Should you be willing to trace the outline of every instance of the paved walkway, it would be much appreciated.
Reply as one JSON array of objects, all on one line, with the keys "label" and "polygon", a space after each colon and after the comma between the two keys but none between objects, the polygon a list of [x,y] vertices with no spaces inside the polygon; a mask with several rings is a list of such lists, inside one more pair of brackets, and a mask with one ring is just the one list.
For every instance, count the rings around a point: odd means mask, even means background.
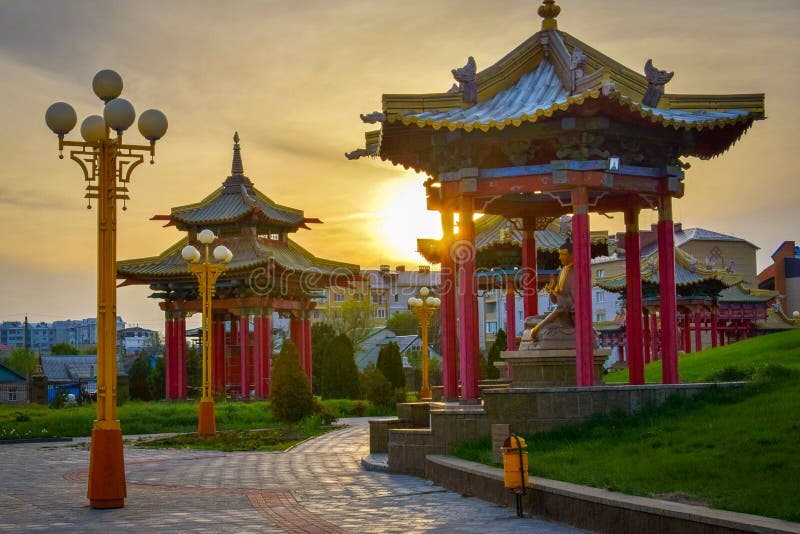
[{"label": "paved walkway", "polygon": [[349,427],[310,440],[285,453],[229,453],[208,451],[125,449],[128,497],[124,508],[113,510],[92,510],[85,496],[88,461],[88,440],[79,440],[69,443],[0,445],[0,532],[242,532],[375,533],[382,532],[513,533],[524,532],[558,533],[579,532],[568,527],[531,519],[517,519],[514,512],[474,498],[466,498],[415,477],[361,470],[360,458],[368,453],[367,418],[341,420]]}]

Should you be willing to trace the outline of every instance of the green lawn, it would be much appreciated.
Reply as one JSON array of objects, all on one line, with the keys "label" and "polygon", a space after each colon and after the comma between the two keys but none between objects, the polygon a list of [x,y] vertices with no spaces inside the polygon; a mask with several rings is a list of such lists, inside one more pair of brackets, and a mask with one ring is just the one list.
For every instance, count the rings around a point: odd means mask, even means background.
[{"label": "green lawn", "polygon": [[[526,437],[529,445],[530,470],[533,475],[639,495],[682,499],[716,508],[800,521],[800,347],[800,330],[762,337],[681,358],[680,367],[682,381],[702,381],[731,367],[723,374],[753,376],[752,384],[738,390],[713,389],[693,400],[673,399],[662,408],[649,408],[633,416],[614,414],[594,418],[584,423]],[[489,438],[460,444],[454,454],[470,460],[491,463]],[[655,381],[660,374],[660,361],[648,367],[648,380]]]},{"label": "green lawn", "polygon": [[[800,369],[800,329],[754,338],[728,345],[679,356],[679,377],[681,382],[697,382],[703,380],[727,366],[743,368],[751,367],[755,365],[776,364],[792,369]],[[661,382],[662,361],[655,361],[645,366],[645,382]],[[606,383],[628,383],[628,371],[625,370],[603,376]]]}]

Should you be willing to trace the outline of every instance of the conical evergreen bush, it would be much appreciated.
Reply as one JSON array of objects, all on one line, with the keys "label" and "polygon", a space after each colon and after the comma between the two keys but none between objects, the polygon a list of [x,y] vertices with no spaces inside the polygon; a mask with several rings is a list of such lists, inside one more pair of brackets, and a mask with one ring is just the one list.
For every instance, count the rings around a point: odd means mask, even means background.
[{"label": "conical evergreen bush", "polygon": [[283,342],[280,355],[274,360],[270,399],[271,407],[273,414],[280,421],[295,422],[313,414],[315,410],[315,404],[313,395],[310,389],[309,382],[301,367],[298,353],[293,343],[288,339]]}]

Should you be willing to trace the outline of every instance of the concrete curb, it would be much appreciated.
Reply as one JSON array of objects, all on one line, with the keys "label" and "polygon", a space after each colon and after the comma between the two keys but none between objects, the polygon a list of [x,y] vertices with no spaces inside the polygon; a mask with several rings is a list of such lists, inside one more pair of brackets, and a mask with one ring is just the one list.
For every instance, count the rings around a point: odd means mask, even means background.
[{"label": "concrete curb", "polygon": [[[524,505],[525,511],[536,517],[559,522],[596,532],[607,532],[616,534],[646,532],[679,532],[683,533],[736,532],[782,534],[800,534],[800,524],[766,517],[714,509],[649,498],[632,496],[596,488],[533,477]],[[502,469],[492,467],[448,456],[428,455],[426,459],[426,475],[435,483],[457,492],[472,495],[497,504],[513,507],[514,497],[504,487]]]}]

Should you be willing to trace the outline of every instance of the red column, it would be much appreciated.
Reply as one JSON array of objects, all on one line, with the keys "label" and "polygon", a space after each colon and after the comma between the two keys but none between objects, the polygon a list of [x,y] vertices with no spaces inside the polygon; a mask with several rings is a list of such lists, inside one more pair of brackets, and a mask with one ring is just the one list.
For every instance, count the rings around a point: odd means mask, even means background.
[{"label": "red column", "polygon": [[702,337],[703,323],[701,314],[698,312],[694,312],[695,333],[695,350],[698,351],[702,350]]},{"label": "red column", "polygon": [[537,254],[535,237],[536,217],[523,217],[522,221],[523,225],[521,246],[522,254],[522,275],[521,279],[522,283],[523,302],[524,318],[528,317],[538,315],[538,277]]},{"label": "red column", "polygon": [[677,353],[677,299],[675,275],[675,257],[674,226],[672,218],[672,198],[667,195],[663,195],[660,200],[658,230],[659,270],[659,279],[661,331],[662,367],[663,384],[674,384],[679,383]]},{"label": "red column", "polygon": [[177,356],[175,351],[174,336],[174,323],[170,312],[166,312],[165,327],[165,353],[164,357],[165,371],[165,396],[167,400],[174,400],[176,397],[176,393],[177,388],[174,382],[176,378],[175,368],[175,363]]},{"label": "red column", "polygon": [[458,307],[459,355],[461,382],[461,403],[475,403],[478,398],[478,382],[479,378],[477,357],[478,353],[478,345],[477,294],[475,282],[475,260],[473,202],[471,198],[463,198],[459,218],[459,241],[456,246],[455,255],[458,262]]},{"label": "red column", "polygon": [[456,279],[455,264],[452,247],[453,237],[453,213],[449,210],[443,210],[441,216],[443,235],[441,252],[441,282],[440,291],[442,324],[441,324],[443,380],[443,396],[446,401],[458,401],[458,380],[456,359],[457,355],[456,341],[457,337],[456,326]]},{"label": "red column", "polygon": [[225,351],[226,341],[225,320],[215,320],[212,325],[212,371],[213,393],[217,396],[222,396],[226,394]]},{"label": "red column", "polygon": [[263,362],[264,358],[263,349],[263,325],[261,311],[259,310],[254,316],[253,351],[253,377],[255,397],[260,400],[264,398]]},{"label": "red column", "polygon": [[262,317],[262,324],[263,336],[262,340],[263,344],[262,352],[264,356],[264,381],[264,393],[265,397],[269,397],[271,390],[271,364],[273,343],[272,338],[272,310],[264,310],[264,313]]},{"label": "red column", "polygon": [[239,327],[238,327],[240,351],[240,392],[243,398],[249,398],[250,390],[250,378],[248,366],[249,358],[248,354],[249,336],[249,316],[247,311],[242,310],[239,320]]},{"label": "red column", "polygon": [[186,330],[185,315],[180,313],[175,322],[174,331],[177,357],[176,368],[177,387],[176,396],[177,399],[185,399],[187,395],[188,384],[187,383],[186,346]]},{"label": "red column", "polygon": [[626,209],[624,214],[626,227],[625,240],[626,262],[626,335],[629,370],[629,383],[638,385],[644,384],[643,319],[640,249],[639,220],[639,207]]},{"label": "red column", "polygon": [[712,348],[716,348],[718,344],[717,313],[717,308],[712,306],[710,319],[711,325],[711,344]]},{"label": "red column", "polygon": [[691,331],[690,314],[687,310],[683,315],[682,321],[683,325],[683,331],[684,351],[687,355],[692,352],[691,341]]},{"label": "red column", "polygon": [[505,304],[506,314],[507,350],[511,351],[516,350],[517,346],[516,341],[516,309],[515,302],[516,292],[513,277],[507,283]]},{"label": "red column", "polygon": [[[650,329],[649,312],[646,308],[643,311],[643,342],[644,360],[645,364],[652,362],[651,347],[651,336]],[[630,354],[629,357],[630,360]]]},{"label": "red column", "polygon": [[619,361],[621,362],[625,362],[626,360],[625,345],[621,344],[617,346],[619,354]]},{"label": "red column", "polygon": [[574,257],[573,270],[573,294],[575,313],[576,345],[576,368],[577,386],[582,387],[594,386],[593,365],[593,340],[591,286],[591,275],[590,264],[591,256],[588,211],[588,200],[586,188],[577,188],[572,191],[573,216],[572,223],[573,253]]},{"label": "red column", "polygon": [[306,364],[307,374],[310,386],[312,385],[313,357],[312,348],[311,325],[311,321],[308,311],[305,311],[302,323],[304,342],[304,346],[306,357]]}]

